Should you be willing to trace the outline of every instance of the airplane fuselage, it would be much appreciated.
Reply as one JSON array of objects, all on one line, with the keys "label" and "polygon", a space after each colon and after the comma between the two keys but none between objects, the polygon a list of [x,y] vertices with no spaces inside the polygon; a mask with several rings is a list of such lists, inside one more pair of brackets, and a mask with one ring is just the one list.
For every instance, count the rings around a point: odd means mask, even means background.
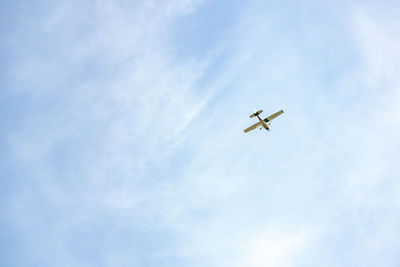
[{"label": "airplane fuselage", "polygon": [[258,115],[257,116],[257,117],[259,120],[262,126],[268,131],[270,130],[270,129],[267,123]]}]

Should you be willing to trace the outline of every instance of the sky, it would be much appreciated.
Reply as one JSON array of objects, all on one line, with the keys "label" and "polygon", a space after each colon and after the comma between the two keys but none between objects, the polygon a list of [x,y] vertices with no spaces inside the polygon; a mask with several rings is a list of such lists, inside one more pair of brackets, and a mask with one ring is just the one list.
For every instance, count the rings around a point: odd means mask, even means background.
[{"label": "sky", "polygon": [[[392,0],[378,1],[257,0],[243,1],[175,0],[5,1],[0,4],[0,266],[227,266],[231,267],[380,266],[400,266],[400,2]],[[272,122],[270,132],[255,130],[246,134],[242,131],[257,120],[248,118],[254,109],[263,109],[265,117],[281,109],[286,112]]]}]

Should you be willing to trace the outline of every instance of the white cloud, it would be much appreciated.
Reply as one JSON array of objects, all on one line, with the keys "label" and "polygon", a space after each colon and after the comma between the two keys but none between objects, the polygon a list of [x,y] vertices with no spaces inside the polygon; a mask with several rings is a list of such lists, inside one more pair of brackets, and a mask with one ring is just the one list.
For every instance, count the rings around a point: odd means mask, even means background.
[{"label": "white cloud", "polygon": [[[40,19],[38,35],[56,43],[56,47],[35,45],[27,48],[27,58],[18,58],[13,69],[20,92],[27,94],[29,109],[19,131],[9,137],[12,156],[25,170],[28,183],[15,191],[9,211],[22,240],[26,242],[24,249],[50,261],[48,253],[57,251],[76,265],[86,261],[73,247],[79,236],[117,246],[107,252],[97,246],[91,251],[110,264],[140,265],[140,248],[122,248],[114,244],[124,241],[143,243],[146,254],[177,258],[192,266],[295,266],[308,261],[320,266],[324,258],[338,258],[344,266],[355,257],[345,255],[333,246],[343,243],[347,250],[365,258],[387,256],[399,243],[391,235],[397,231],[400,185],[394,178],[398,172],[399,100],[399,48],[398,29],[381,23],[374,15],[356,11],[353,24],[357,54],[362,59],[359,69],[334,80],[341,88],[333,93],[318,89],[327,82],[315,73],[303,48],[297,46],[301,38],[292,40],[278,30],[270,31],[277,21],[266,19],[261,8],[258,15],[248,14],[228,45],[234,52],[215,78],[207,81],[207,89],[196,90],[214,55],[200,61],[174,58],[168,43],[169,26],[176,17],[192,12],[199,1],[138,2],[133,5],[112,1],[99,1],[93,6],[85,4],[80,12],[93,11],[85,18],[72,16],[77,11],[72,4],[64,4]],[[242,130],[248,124],[247,116],[254,104],[260,105],[266,113],[285,104],[288,111],[274,125],[271,133],[243,135]],[[172,236],[169,244],[154,248],[160,237],[136,241],[136,235],[146,235],[148,230]],[[98,239],[91,237],[92,231],[105,231],[101,222],[112,229],[108,236],[94,232]],[[21,29],[16,35],[32,42],[34,38]],[[37,233],[28,229],[31,224],[47,229]],[[35,240],[49,239],[36,251]],[[182,149],[186,153],[176,161],[174,155]],[[346,102],[346,96],[355,96],[355,101]],[[118,234],[128,236],[120,241]],[[360,229],[355,234],[352,227]],[[308,254],[317,255],[313,260]]]},{"label": "white cloud", "polygon": [[[72,239],[87,238],[99,228],[91,227],[98,216],[108,219],[97,222],[102,226],[109,219],[117,233],[125,229],[132,234],[132,228],[136,227],[143,230],[163,228],[162,222],[155,223],[162,212],[161,198],[163,179],[162,174],[152,176],[151,172],[172,156],[177,146],[188,138],[183,133],[208,100],[195,93],[196,82],[205,68],[205,62],[176,62],[168,49],[168,26],[176,17],[190,12],[195,6],[194,1],[177,1],[158,3],[152,7],[148,2],[130,4],[111,1],[100,1],[93,5],[82,4],[77,9],[73,3],[56,5],[55,12],[32,19],[39,27],[35,29],[21,27],[15,34],[16,39],[27,39],[26,56],[16,57],[10,73],[15,75],[15,89],[27,98],[27,111],[20,123],[20,130],[8,136],[10,156],[25,170],[20,180],[23,185],[12,193],[7,215],[22,235],[17,237],[25,243],[22,254],[31,255],[39,262],[55,263],[60,260],[78,265],[86,260],[75,251]],[[120,252],[116,248],[100,256],[105,261],[116,262],[111,259],[121,254],[128,255],[126,251]],[[46,227],[47,231],[29,231],[29,224]],[[125,264],[136,262],[136,255],[130,255]],[[98,235],[94,238],[106,239],[111,237]],[[101,246],[94,246],[93,250],[102,250]],[[79,13],[89,11],[86,17]],[[66,251],[60,254],[47,252]],[[39,248],[35,248],[36,242],[40,242]],[[43,42],[36,43],[41,37]]]},{"label": "white cloud", "polygon": [[[353,40],[354,59],[360,60],[350,72],[335,77],[332,82],[336,88],[317,76],[312,76],[314,83],[304,81],[300,74],[309,75],[307,67],[309,58],[302,55],[302,50],[293,46],[288,60],[285,56],[273,62],[276,66],[271,71],[274,78],[282,79],[281,91],[251,89],[264,80],[268,84],[268,78],[261,77],[256,82],[247,75],[235,79],[235,89],[226,93],[212,112],[211,121],[202,122],[207,128],[207,136],[194,137],[201,146],[196,148],[192,161],[188,165],[181,182],[171,194],[181,197],[175,203],[181,202],[170,220],[185,237],[181,241],[182,254],[210,265],[229,266],[235,261],[227,255],[242,257],[243,266],[261,266],[268,261],[273,266],[341,265],[348,266],[360,263],[370,266],[383,263],[395,267],[393,251],[399,242],[389,236],[398,232],[395,226],[399,218],[391,213],[400,210],[397,196],[399,185],[395,178],[399,171],[398,143],[399,137],[399,111],[398,48],[397,28],[389,30],[374,14],[361,14],[356,12],[350,32],[354,34]],[[290,110],[276,124],[287,131],[273,132],[263,140],[264,133],[247,136],[240,135],[244,126],[236,114],[242,114],[248,102],[259,101],[268,104],[270,99],[287,103]],[[281,41],[278,36],[274,35],[275,44],[265,48],[265,38],[240,38],[241,45],[235,52],[241,57],[241,52],[255,51],[256,55],[247,55],[246,60],[240,61],[240,70],[252,73],[255,77],[260,66],[271,67],[270,63],[260,64],[258,53],[271,53],[272,48],[280,50],[274,46]],[[265,233],[262,229],[272,221],[284,225],[290,221],[294,232]],[[251,23],[253,18],[248,18],[250,33],[245,32],[244,36],[257,36],[257,27]],[[253,242],[244,242],[246,236],[256,236]],[[204,217],[196,217],[196,212],[204,213]],[[230,110],[226,117],[220,111]],[[293,90],[286,90],[287,85],[294,86]],[[243,242],[248,250],[240,250]],[[388,260],[375,260],[386,256]],[[257,93],[255,98],[250,97],[253,92]],[[329,88],[314,89],[325,85]],[[314,230],[302,231],[303,227]]]},{"label": "white cloud", "polygon": [[274,267],[295,266],[295,258],[296,254],[301,252],[301,251],[306,245],[304,237],[301,233],[291,233],[285,232],[276,227],[272,227],[260,233],[249,242],[244,244],[243,247],[246,252],[244,254],[244,259],[242,259],[234,266],[265,267],[263,266]]}]

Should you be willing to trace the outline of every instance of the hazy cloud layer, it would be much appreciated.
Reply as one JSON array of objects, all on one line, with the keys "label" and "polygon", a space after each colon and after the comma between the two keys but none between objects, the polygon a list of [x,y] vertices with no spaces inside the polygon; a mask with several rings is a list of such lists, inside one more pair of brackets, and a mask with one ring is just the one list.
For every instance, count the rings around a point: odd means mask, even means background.
[{"label": "hazy cloud layer", "polygon": [[[365,2],[325,4],[314,1],[306,3],[286,3],[253,1],[249,4],[200,1],[96,1],[89,4],[76,1],[52,3],[41,1],[36,3],[24,2],[2,6],[2,66],[0,100],[2,105],[1,154],[1,264],[9,266],[326,266],[397,266],[399,262],[400,167],[400,105],[400,31],[396,3],[377,4]],[[270,134],[257,130],[245,135],[242,130],[254,122],[248,118],[253,108],[263,108],[265,116],[282,108],[286,113],[273,122]]]}]

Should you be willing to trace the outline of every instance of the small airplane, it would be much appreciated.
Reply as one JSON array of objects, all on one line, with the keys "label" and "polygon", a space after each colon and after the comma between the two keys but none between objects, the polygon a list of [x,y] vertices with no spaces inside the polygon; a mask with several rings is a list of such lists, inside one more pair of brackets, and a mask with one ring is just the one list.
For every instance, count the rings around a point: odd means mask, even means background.
[{"label": "small airplane", "polygon": [[263,111],[264,110],[260,110],[250,115],[250,118],[252,118],[256,116],[259,120],[260,121],[247,128],[243,131],[246,133],[258,127],[260,127],[260,131],[262,128],[262,127],[266,129],[267,131],[271,130],[269,126],[272,120],[277,117],[283,113],[284,113],[283,110],[281,110],[275,113],[264,119],[260,118],[259,113],[260,115]]}]

